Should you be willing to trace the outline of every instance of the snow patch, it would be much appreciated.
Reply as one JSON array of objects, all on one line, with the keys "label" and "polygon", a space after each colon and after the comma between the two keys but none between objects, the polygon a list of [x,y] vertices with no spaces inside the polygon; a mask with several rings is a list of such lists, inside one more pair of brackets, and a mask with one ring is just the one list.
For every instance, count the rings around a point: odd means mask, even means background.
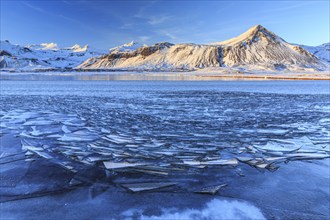
[{"label": "snow patch", "polygon": [[299,45],[308,51],[322,60],[326,61],[326,62],[330,63],[330,43],[326,43],[318,46],[311,46]]},{"label": "snow patch", "polygon": [[128,52],[131,52],[139,48],[140,47],[146,46],[148,45],[143,45],[137,42],[133,41],[129,42],[131,43],[124,44],[110,49],[109,52],[110,53]]},{"label": "snow patch", "polygon": [[146,220],[157,219],[169,219],[173,220],[184,219],[230,219],[265,219],[265,218],[261,211],[256,207],[246,202],[239,201],[235,200],[226,200],[214,199],[207,203],[205,207],[201,209],[187,209],[180,211],[175,208],[171,209],[163,209],[160,216],[153,215],[151,216],[143,215],[142,211],[134,210],[129,210],[123,213],[124,216],[129,218],[138,216],[142,219]]}]

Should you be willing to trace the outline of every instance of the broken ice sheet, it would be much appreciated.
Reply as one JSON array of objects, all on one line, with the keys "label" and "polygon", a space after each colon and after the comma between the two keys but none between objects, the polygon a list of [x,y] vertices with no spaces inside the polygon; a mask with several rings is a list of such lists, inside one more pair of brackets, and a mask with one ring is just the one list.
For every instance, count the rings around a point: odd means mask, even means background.
[{"label": "broken ice sheet", "polygon": [[85,124],[82,120],[74,118],[75,119],[71,119],[64,121],[62,121],[62,124],[69,126],[80,127],[85,126]]},{"label": "broken ice sheet", "polygon": [[132,171],[148,174],[153,175],[168,176],[171,171],[175,171],[175,169],[168,169],[160,167],[150,166],[145,166],[137,165],[139,166],[135,166],[130,170],[134,170]]},{"label": "broken ice sheet", "polygon": [[113,169],[124,168],[133,167],[137,166],[146,165],[145,163],[136,163],[120,162],[104,161],[103,162],[103,163],[106,169]]},{"label": "broken ice sheet", "polygon": [[114,135],[106,135],[105,137],[101,137],[104,139],[111,142],[118,144],[133,143],[134,143],[134,140],[130,139],[132,138],[122,136]]},{"label": "broken ice sheet", "polygon": [[221,189],[226,186],[228,185],[226,184],[221,184],[219,185],[204,187],[194,192],[196,193],[203,194],[207,194],[214,195]]},{"label": "broken ice sheet", "polygon": [[32,119],[34,120],[29,120],[22,125],[27,126],[34,126],[49,125],[55,124],[57,123],[51,120],[39,119]]},{"label": "broken ice sheet", "polygon": [[69,128],[65,125],[64,124],[61,128],[64,133],[71,133],[72,131],[68,129]]},{"label": "broken ice sheet", "polygon": [[330,154],[322,153],[289,153],[291,154],[287,154],[286,156],[291,159],[304,160],[308,160],[321,159],[330,158]]},{"label": "broken ice sheet", "polygon": [[173,186],[177,184],[173,182],[159,182],[157,183],[149,182],[147,183],[136,183],[126,184],[122,184],[120,185],[132,192],[139,192],[155,190],[161,189],[167,187]]},{"label": "broken ice sheet", "polygon": [[268,128],[266,129],[257,129],[258,134],[259,133],[268,134],[279,135],[283,135],[289,132],[288,130],[280,129],[272,128]]},{"label": "broken ice sheet", "polygon": [[297,144],[286,142],[288,143],[281,143],[273,141],[268,141],[266,145],[254,145],[254,147],[263,152],[271,151],[274,152],[293,152],[298,150],[302,147],[300,146],[295,145]]},{"label": "broken ice sheet", "polygon": [[60,126],[31,126],[32,132],[30,132],[31,135],[36,136],[44,136],[54,134],[60,133],[61,131],[59,127]]},{"label": "broken ice sheet", "polygon": [[238,160],[234,158],[230,159],[223,159],[215,160],[207,161],[203,161],[202,160],[201,165],[236,165],[238,164]]},{"label": "broken ice sheet", "polygon": [[[327,158],[327,143],[327,120],[320,120],[319,125],[311,123],[301,123],[291,122],[282,126],[274,121],[269,125],[259,129],[247,123],[247,117],[237,117],[235,109],[227,112],[228,116],[223,118],[221,109],[214,111],[214,115],[206,117],[198,111],[198,108],[191,108],[189,114],[184,114],[179,105],[172,109],[179,110],[170,117],[163,117],[161,122],[153,115],[155,106],[148,106],[146,115],[143,108],[134,108],[134,112],[129,112],[125,109],[117,109],[114,103],[112,112],[94,110],[91,116],[89,108],[78,114],[64,114],[51,111],[37,111],[31,114],[24,110],[17,112],[9,112],[3,111],[4,120],[0,126],[10,126],[22,134],[19,138],[31,141],[24,149],[27,156],[37,160],[48,160],[68,170],[80,169],[66,161],[75,161],[83,167],[92,166],[110,170],[109,172],[119,175],[131,174],[151,178],[161,178],[166,181],[177,175],[177,169],[193,178],[196,172],[203,172],[204,168],[210,167],[221,170],[225,166],[234,172],[247,164],[259,170],[270,169],[277,165],[288,160],[307,160],[313,158],[322,159]],[[81,108],[70,109],[64,105],[66,111],[75,112]],[[158,106],[156,111],[164,111],[164,106]],[[134,124],[135,120],[139,120],[139,127]],[[86,114],[85,120],[78,115]],[[307,134],[306,131],[315,133],[313,135]],[[212,115],[211,107],[207,112]],[[234,117],[235,121],[227,120]],[[250,113],[251,117],[258,115]],[[19,114],[24,114],[20,119]],[[250,172],[244,172],[247,176]],[[163,116],[167,116],[165,111]],[[222,120],[213,120],[217,118]]]},{"label": "broken ice sheet", "polygon": [[68,133],[64,134],[61,138],[58,138],[59,141],[69,142],[74,141],[87,141],[87,142],[96,140],[98,137],[97,135],[92,133],[87,130],[80,130],[72,133]]}]

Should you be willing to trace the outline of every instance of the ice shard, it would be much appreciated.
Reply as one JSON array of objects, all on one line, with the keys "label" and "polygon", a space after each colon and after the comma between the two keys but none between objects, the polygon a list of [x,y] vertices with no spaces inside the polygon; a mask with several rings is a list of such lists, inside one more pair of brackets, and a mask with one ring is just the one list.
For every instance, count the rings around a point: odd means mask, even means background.
[{"label": "ice shard", "polygon": [[205,187],[194,192],[196,193],[203,194],[207,194],[214,195],[221,189],[226,186],[228,185],[226,184],[220,184],[222,185],[217,185],[213,186]]},{"label": "ice shard", "polygon": [[126,184],[122,184],[120,185],[132,192],[137,192],[152,191],[168,187],[176,185],[176,183],[172,182],[163,182],[157,183],[150,182],[146,183],[136,183]]}]

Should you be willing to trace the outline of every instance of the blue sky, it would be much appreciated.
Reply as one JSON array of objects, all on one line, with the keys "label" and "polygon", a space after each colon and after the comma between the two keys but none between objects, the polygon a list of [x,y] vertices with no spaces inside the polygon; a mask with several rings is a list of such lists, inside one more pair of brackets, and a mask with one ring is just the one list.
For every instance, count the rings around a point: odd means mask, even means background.
[{"label": "blue sky", "polygon": [[88,44],[95,48],[106,49],[135,40],[141,43],[151,44],[163,41],[178,43],[190,42],[197,43],[207,43],[225,40],[237,36],[253,25],[260,24],[277,34],[289,42],[310,45],[318,45],[329,41],[329,19],[329,1],[71,1],[15,1],[1,0],[1,40],[8,40],[14,43],[24,45],[34,43],[54,42],[62,46],[69,46],[75,44]]}]

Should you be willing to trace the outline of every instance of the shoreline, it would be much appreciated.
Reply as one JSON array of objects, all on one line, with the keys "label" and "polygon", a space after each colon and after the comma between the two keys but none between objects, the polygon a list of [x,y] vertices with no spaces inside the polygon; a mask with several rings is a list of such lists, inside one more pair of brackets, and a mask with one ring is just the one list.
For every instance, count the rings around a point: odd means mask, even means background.
[{"label": "shoreline", "polygon": [[232,81],[241,80],[239,81],[250,80],[266,81],[273,80],[325,80],[330,81],[330,72],[302,73],[247,73],[243,74],[231,73],[208,72],[202,73],[204,72],[174,72],[170,73],[148,72],[106,72],[102,73],[98,72],[86,72],[82,73],[72,72],[50,72],[42,73],[38,72],[34,73],[8,73],[0,72],[0,80],[21,80],[25,81],[62,80],[92,80],[109,81],[113,80],[122,81],[124,80],[129,81],[193,81]]},{"label": "shoreline", "polygon": [[[206,76],[212,78],[226,79],[245,80],[330,80],[330,77],[314,77],[296,76],[272,76],[268,75],[254,76],[256,75],[250,76],[219,76],[213,75],[215,76]],[[204,77],[203,75],[202,77]]]}]

